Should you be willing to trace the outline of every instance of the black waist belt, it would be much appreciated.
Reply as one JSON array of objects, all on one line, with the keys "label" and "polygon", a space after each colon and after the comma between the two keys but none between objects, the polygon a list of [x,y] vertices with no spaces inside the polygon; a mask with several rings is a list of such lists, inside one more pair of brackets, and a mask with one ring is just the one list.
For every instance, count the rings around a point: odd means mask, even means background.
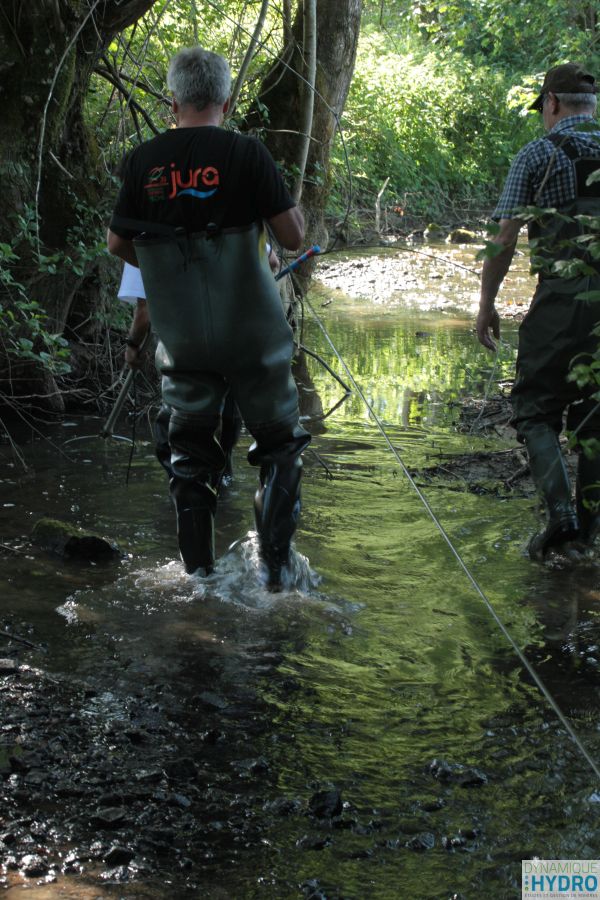
[{"label": "black waist belt", "polygon": [[167,236],[172,238],[189,237],[215,237],[219,234],[236,233],[244,232],[254,228],[255,222],[247,225],[222,228],[216,223],[207,223],[206,227],[196,232],[189,232],[182,226],[176,226],[144,220],[133,219],[114,215],[110,223],[127,230],[139,232],[136,239],[143,235],[145,240],[151,239],[155,236]]}]

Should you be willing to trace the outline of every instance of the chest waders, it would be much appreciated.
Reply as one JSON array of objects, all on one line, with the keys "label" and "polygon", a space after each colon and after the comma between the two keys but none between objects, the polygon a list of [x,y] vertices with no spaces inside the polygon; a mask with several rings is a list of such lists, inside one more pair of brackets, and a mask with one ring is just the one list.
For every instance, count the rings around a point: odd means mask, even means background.
[{"label": "chest waders", "polygon": [[[599,344],[590,333],[600,317],[600,305],[576,298],[577,293],[600,288],[600,261],[590,256],[589,241],[577,239],[593,234],[589,224],[578,216],[600,216],[600,182],[587,184],[588,176],[600,167],[600,157],[581,158],[575,144],[568,135],[553,134],[546,136],[556,147],[543,180],[545,184],[556,157],[556,150],[563,150],[573,165],[576,182],[576,198],[558,209],[559,215],[550,215],[530,224],[529,231],[533,267],[538,269],[540,282],[530,310],[521,326],[519,342],[518,376],[512,393],[518,432],[527,446],[532,477],[545,503],[548,518],[546,528],[532,539],[528,551],[533,559],[542,559],[549,548],[576,538],[590,546],[600,531],[600,456],[589,457],[579,446],[576,505],[572,503],[571,485],[558,439],[564,410],[568,406],[568,429],[578,429],[578,439],[600,438],[600,418],[595,401],[566,379],[570,363],[577,354],[592,354]],[[557,278],[551,265],[558,260],[581,260],[596,274],[568,279]]]},{"label": "chest waders", "polygon": [[146,291],[151,323],[159,339],[155,360],[162,377],[162,399],[171,409],[168,426],[170,489],[176,508],[179,548],[187,572],[209,573],[214,567],[214,516],[216,508],[215,484],[227,462],[217,436],[225,401],[229,391],[255,441],[247,455],[251,464],[260,466],[260,487],[256,495],[255,510],[261,556],[267,568],[269,587],[278,588],[286,564],[300,508],[301,455],[311,437],[299,424],[297,390],[291,374],[293,339],[266,256],[264,230],[256,223],[243,229],[212,229],[196,234],[177,233],[170,237],[138,238],[134,242]]}]

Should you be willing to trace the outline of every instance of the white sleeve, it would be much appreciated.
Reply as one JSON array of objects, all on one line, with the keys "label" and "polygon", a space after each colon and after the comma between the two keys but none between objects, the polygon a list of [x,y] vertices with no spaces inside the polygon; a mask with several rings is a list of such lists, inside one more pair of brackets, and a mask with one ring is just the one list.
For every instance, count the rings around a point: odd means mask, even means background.
[{"label": "white sleeve", "polygon": [[118,298],[123,302],[130,304],[135,304],[138,299],[146,299],[146,296],[140,270],[136,267],[129,264],[125,263],[118,293]]}]

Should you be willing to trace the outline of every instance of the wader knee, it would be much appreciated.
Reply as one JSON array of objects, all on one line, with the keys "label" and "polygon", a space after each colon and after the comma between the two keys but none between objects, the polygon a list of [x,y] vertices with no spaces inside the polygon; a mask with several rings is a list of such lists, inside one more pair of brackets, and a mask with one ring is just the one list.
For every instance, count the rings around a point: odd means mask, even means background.
[{"label": "wader knee", "polygon": [[[300,486],[302,470],[302,462],[300,455],[310,441],[310,435],[297,425],[282,432],[261,435],[250,449],[248,456],[250,462],[254,464],[261,463],[260,486],[255,495],[255,516],[261,557],[267,568],[269,588],[273,590],[281,589],[282,570],[288,565],[291,541],[295,532],[300,511]],[[273,439],[280,439],[282,433],[288,439],[284,442],[266,449]]]},{"label": "wader knee", "polygon": [[224,464],[223,452],[214,436],[219,423],[218,417],[196,417],[175,411],[171,414],[169,428],[170,462],[172,473],[170,488],[176,511],[179,548],[186,572],[206,575],[212,572],[215,560],[214,541],[214,517],[216,509],[216,492],[212,484],[219,476]]}]

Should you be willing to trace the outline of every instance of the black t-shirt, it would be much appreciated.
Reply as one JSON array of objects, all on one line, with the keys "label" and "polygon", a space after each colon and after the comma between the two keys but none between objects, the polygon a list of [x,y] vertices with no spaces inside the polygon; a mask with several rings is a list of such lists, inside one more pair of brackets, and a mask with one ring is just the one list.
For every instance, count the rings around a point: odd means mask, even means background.
[{"label": "black t-shirt", "polygon": [[118,217],[182,227],[189,232],[199,231],[212,221],[221,227],[244,226],[261,219],[268,219],[291,208],[295,205],[269,152],[257,139],[237,134],[215,126],[174,128],[142,144],[132,152],[127,162],[123,182],[110,225],[111,231],[128,240],[142,231],[152,231],[148,226],[134,231],[118,224]]}]

